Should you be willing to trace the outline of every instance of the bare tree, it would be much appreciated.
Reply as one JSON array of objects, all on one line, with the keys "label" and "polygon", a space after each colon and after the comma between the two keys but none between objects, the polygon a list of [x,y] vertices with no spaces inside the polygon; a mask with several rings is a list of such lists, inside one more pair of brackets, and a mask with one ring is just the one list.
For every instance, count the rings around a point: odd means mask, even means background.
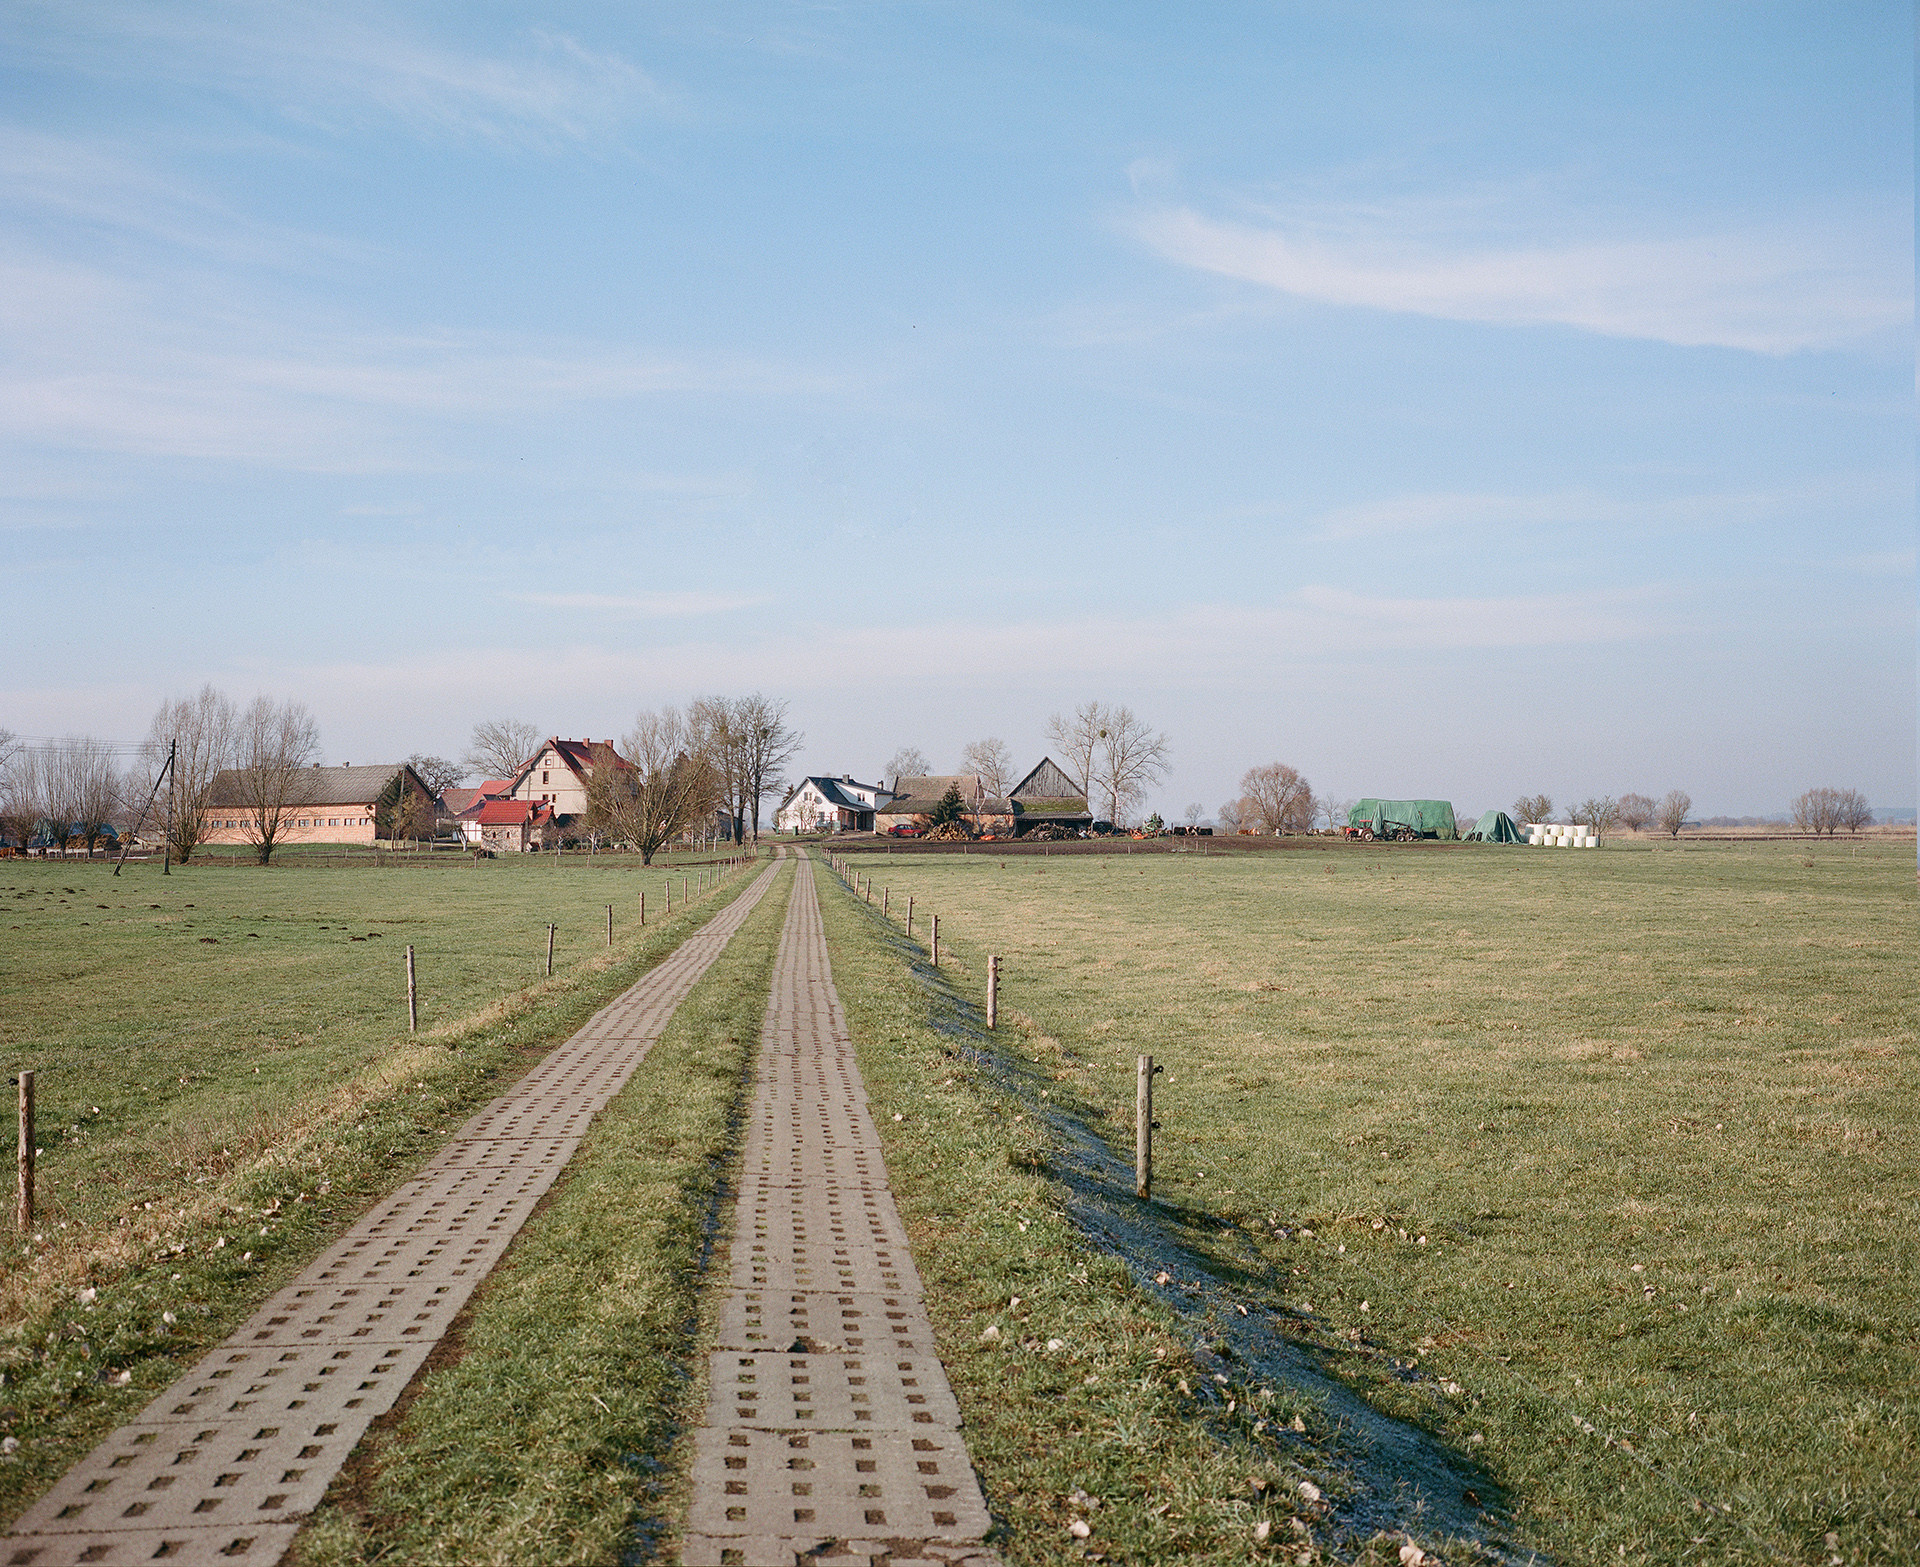
[{"label": "bare tree", "polygon": [[618,783],[608,789],[608,821],[612,835],[634,847],[648,865],[657,851],[708,815],[723,799],[723,782],[700,746],[701,728],[670,706],[656,712],[642,712],[622,744],[631,768],[608,774]]},{"label": "bare tree", "polygon": [[1676,789],[1668,792],[1659,803],[1656,818],[1659,828],[1676,839],[1692,807],[1691,797],[1684,791]]},{"label": "bare tree", "polygon": [[1862,791],[1854,789],[1840,791],[1835,824],[1851,833],[1856,833],[1873,824],[1873,810]]},{"label": "bare tree", "polygon": [[1190,834],[1196,830],[1205,810],[1204,805],[1198,802],[1192,802],[1187,806],[1184,815],[1187,829]]},{"label": "bare tree", "polygon": [[63,741],[61,762],[68,775],[68,790],[73,806],[69,826],[72,836],[83,841],[90,859],[99,841],[111,827],[125,800],[125,780],[110,745],[87,736]]},{"label": "bare tree", "polygon": [[1543,793],[1531,796],[1523,796],[1516,800],[1512,809],[1512,814],[1516,822],[1523,826],[1550,821],[1554,803],[1551,797]]},{"label": "bare tree", "polygon": [[786,790],[781,774],[796,758],[805,737],[788,723],[788,702],[755,693],[736,704],[736,720],[742,736],[745,793],[753,841],[759,842],[762,801],[770,797],[779,799]]},{"label": "bare tree", "polygon": [[184,866],[206,835],[210,796],[215,778],[232,763],[236,716],[232,700],[208,683],[195,696],[164,701],[154,714],[142,750],[142,766],[146,776],[142,792],[150,791],[172,748],[175,769],[166,786],[167,834],[173,858]]},{"label": "bare tree", "polygon": [[1223,803],[1216,814],[1219,826],[1227,834],[1237,833],[1242,824],[1242,814],[1243,802],[1236,799]]},{"label": "bare tree", "polygon": [[28,756],[12,731],[0,730],[0,834],[16,839],[20,848],[25,851],[38,819],[37,803],[34,799]]},{"label": "bare tree", "polygon": [[317,725],[305,705],[294,700],[278,703],[264,695],[255,698],[239,716],[235,727],[234,768],[225,776],[236,797],[231,802],[242,813],[244,833],[262,866],[269,863],[293,813],[304,804],[310,790],[306,772],[319,743]]},{"label": "bare tree", "polygon": [[688,719],[696,731],[695,747],[708,759],[720,786],[718,803],[730,822],[729,836],[736,842],[743,838],[749,785],[747,728],[743,701],[716,696],[695,701],[688,710]]},{"label": "bare tree", "polygon": [[1618,816],[1621,823],[1637,834],[1654,820],[1657,810],[1656,802],[1649,797],[1635,792],[1622,795],[1617,803]]},{"label": "bare tree", "polygon": [[1351,809],[1353,801],[1329,796],[1320,796],[1315,798],[1315,817],[1321,826],[1330,830],[1343,826]]},{"label": "bare tree", "polygon": [[1075,714],[1075,725],[1090,713],[1094,719],[1094,748],[1087,784],[1106,799],[1106,819],[1116,824],[1145,798],[1148,788],[1163,781],[1171,764],[1171,741],[1136,716],[1131,707],[1103,707],[1098,703],[1088,703]]},{"label": "bare tree", "polygon": [[1004,798],[1015,782],[1012,753],[1006,743],[998,738],[990,736],[970,743],[963,749],[961,771],[978,777],[987,795]]},{"label": "bare tree", "polygon": [[1600,837],[1613,830],[1620,818],[1618,803],[1612,797],[1603,796],[1586,798],[1571,811],[1574,823],[1586,825],[1591,836]]},{"label": "bare tree", "polygon": [[448,789],[457,785],[470,773],[467,763],[421,753],[414,753],[407,758],[407,762],[432,796],[438,798]]},{"label": "bare tree", "polygon": [[1082,704],[1069,716],[1055,714],[1048,721],[1046,735],[1064,770],[1076,781],[1091,805],[1094,792],[1093,778],[1095,761],[1105,726],[1105,712],[1101,704],[1096,701]]},{"label": "bare tree", "polygon": [[900,778],[929,776],[931,769],[930,761],[917,747],[903,746],[896,751],[886,766],[881,782],[891,778],[897,787]]},{"label": "bare tree", "polygon": [[469,770],[489,779],[512,777],[531,757],[544,736],[533,724],[517,719],[500,719],[475,724],[464,760]]},{"label": "bare tree", "polygon": [[1241,780],[1242,796],[1252,804],[1262,830],[1272,834],[1304,830],[1311,825],[1314,802],[1309,782],[1290,766],[1275,762],[1250,769]]}]

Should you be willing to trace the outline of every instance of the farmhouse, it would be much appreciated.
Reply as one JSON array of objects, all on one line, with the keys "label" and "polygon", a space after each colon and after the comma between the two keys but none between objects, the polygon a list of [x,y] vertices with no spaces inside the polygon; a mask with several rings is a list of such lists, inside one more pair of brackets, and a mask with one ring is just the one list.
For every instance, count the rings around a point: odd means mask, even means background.
[{"label": "farmhouse", "polygon": [[597,752],[611,758],[614,766],[627,770],[632,765],[616,754],[611,741],[569,740],[556,737],[548,739],[507,785],[503,793],[509,798],[547,804],[561,821],[586,812],[588,790]]},{"label": "farmhouse", "polygon": [[848,773],[839,777],[809,776],[790,791],[775,813],[774,824],[778,831],[814,831],[828,829],[843,831],[873,831],[877,809],[893,797],[882,785],[868,785],[854,781]]},{"label": "farmhouse", "polygon": [[460,833],[468,842],[495,852],[527,852],[542,846],[546,831],[556,820],[551,806],[543,802],[516,799],[483,797],[475,801],[457,817]]},{"label": "farmhouse", "polygon": [[[398,774],[406,792],[429,801],[431,792],[409,764],[390,764],[326,767],[315,764],[296,779],[276,842],[374,843],[376,835],[376,804]],[[244,775],[237,769],[217,773],[209,791],[205,843],[215,844],[252,843]]]}]

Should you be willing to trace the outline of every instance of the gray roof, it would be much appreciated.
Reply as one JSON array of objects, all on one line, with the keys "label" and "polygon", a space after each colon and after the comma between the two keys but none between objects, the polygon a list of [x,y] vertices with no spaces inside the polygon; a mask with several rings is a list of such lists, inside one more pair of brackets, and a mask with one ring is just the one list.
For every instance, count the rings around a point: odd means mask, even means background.
[{"label": "gray roof", "polygon": [[[374,803],[396,773],[406,769],[415,786],[429,793],[404,762],[359,766],[313,767],[303,769],[288,803],[303,806],[326,806]],[[217,774],[210,789],[209,804],[221,808],[241,807],[246,802],[238,770],[229,769]]]},{"label": "gray roof", "polygon": [[970,814],[1010,815],[1013,807],[1005,797],[983,794],[984,787],[977,775],[930,775],[919,777],[904,777],[897,780],[898,796],[877,809],[884,815],[922,815],[931,813],[950,787],[958,787],[964,810]]},{"label": "gray roof", "polygon": [[[829,803],[857,811],[870,811],[876,809],[875,805],[866,801],[842,788],[843,779],[809,775],[793,790],[795,794],[808,783],[812,784]],[[885,790],[879,786],[860,786],[876,788],[880,794],[886,794]]]}]

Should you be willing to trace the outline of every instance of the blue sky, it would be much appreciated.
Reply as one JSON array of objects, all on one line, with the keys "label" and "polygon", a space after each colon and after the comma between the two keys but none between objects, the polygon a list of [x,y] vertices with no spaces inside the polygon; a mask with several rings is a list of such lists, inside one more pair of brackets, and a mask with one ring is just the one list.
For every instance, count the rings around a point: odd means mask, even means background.
[{"label": "blue sky", "polygon": [[790,699],[810,770],[871,776],[904,743],[951,767],[966,740],[996,733],[1029,765],[1049,714],[1090,698],[1126,703],[1172,736],[1175,769],[1154,804],[1218,806],[1246,767],[1280,758],[1331,794],[1439,794],[1475,811],[1521,794],[1689,790],[1701,812],[1773,811],[1814,783],[1861,787],[1882,807],[1915,802],[1913,14],[1907,5],[404,5],[0,3],[0,604],[8,629],[0,726],[137,739],[157,702],[203,683],[306,699],[333,762],[460,750],[475,720],[516,714],[562,735],[619,735],[640,707],[753,688]]}]

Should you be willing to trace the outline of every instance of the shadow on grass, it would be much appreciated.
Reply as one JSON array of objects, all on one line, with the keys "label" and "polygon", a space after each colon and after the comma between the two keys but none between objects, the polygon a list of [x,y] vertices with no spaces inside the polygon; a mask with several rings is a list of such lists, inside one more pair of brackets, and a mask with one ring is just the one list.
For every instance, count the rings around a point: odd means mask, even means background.
[{"label": "shadow on grass", "polygon": [[[1249,1254],[1246,1268],[1223,1262],[1185,1237],[1238,1235],[1236,1226],[1203,1210],[1136,1199],[1131,1149],[1117,1152],[1065,1103],[1041,1095],[1036,1071],[987,1032],[983,1013],[928,962],[925,950],[875,909],[866,909],[876,936],[907,970],[926,997],[928,1027],[948,1041],[954,1053],[1051,1134],[1043,1173],[1063,1191],[1065,1213],[1092,1246],[1124,1264],[1138,1289],[1160,1302],[1193,1330],[1195,1360],[1207,1374],[1268,1381],[1317,1404],[1334,1434],[1329,1454],[1287,1428],[1269,1428],[1263,1438],[1297,1448],[1302,1461],[1333,1459],[1349,1484],[1329,1502],[1354,1546],[1383,1531],[1446,1538],[1491,1561],[1540,1563],[1537,1553],[1513,1546],[1506,1536],[1507,1501],[1500,1485],[1482,1467],[1419,1427],[1380,1413],[1336,1375],[1334,1353],[1287,1336],[1274,1307],[1242,1315],[1235,1297],[1269,1295],[1269,1267]],[[1194,1390],[1214,1435],[1223,1442],[1245,1442],[1249,1433],[1226,1409],[1227,1394],[1209,1379]]]}]

